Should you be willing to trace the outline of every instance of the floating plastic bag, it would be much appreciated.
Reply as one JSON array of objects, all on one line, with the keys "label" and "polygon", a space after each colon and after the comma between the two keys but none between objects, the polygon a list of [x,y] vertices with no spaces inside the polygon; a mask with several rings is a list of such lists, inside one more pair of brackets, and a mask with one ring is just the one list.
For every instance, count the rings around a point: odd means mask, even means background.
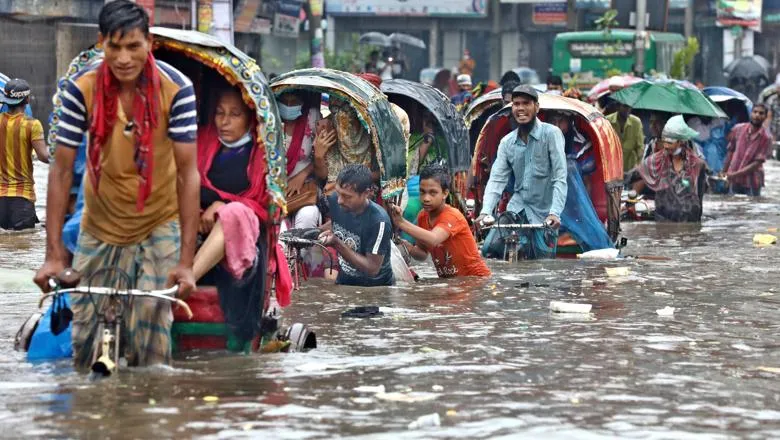
[{"label": "floating plastic bag", "polygon": [[581,254],[577,254],[577,259],[592,260],[613,260],[619,257],[619,250],[615,248],[606,248],[604,249],[600,249],[588,251]]},{"label": "floating plastic bag", "polygon": [[[52,304],[42,318],[31,340],[27,355],[28,360],[32,361],[37,360],[52,360],[72,357],[72,347],[71,334],[72,324],[68,323],[67,327],[60,333],[56,335],[52,332],[51,324],[52,314],[55,308],[55,304]],[[65,307],[69,308],[70,304],[69,298],[66,294],[61,296],[61,301],[64,302]]]},{"label": "floating plastic bag", "polygon": [[391,243],[391,264],[396,283],[397,282],[413,283],[415,281],[414,277],[405,261],[401,252],[394,243]]}]

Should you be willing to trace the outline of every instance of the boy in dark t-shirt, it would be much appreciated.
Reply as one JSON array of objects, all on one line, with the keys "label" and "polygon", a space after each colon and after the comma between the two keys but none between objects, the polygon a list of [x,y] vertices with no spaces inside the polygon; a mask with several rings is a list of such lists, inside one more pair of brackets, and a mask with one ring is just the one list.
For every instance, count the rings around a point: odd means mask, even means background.
[{"label": "boy in dark t-shirt", "polygon": [[319,238],[323,245],[333,247],[339,255],[339,272],[336,284],[362,286],[389,286],[395,283],[390,259],[392,230],[389,216],[380,206],[370,200],[372,194],[370,190],[373,180],[370,170],[363,165],[352,164],[345,167],[338,176],[335,191],[329,198],[331,221],[322,227],[323,231]]}]

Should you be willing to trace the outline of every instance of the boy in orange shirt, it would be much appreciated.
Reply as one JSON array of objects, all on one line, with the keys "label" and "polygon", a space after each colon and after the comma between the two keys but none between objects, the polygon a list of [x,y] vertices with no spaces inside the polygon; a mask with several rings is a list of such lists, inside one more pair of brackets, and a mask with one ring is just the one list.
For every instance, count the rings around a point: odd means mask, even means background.
[{"label": "boy in orange shirt", "polygon": [[416,240],[416,246],[404,240],[402,242],[412,257],[418,260],[425,260],[430,252],[439,277],[446,278],[458,276],[479,276],[486,277],[492,274],[481,257],[467,221],[462,213],[445,202],[450,190],[451,178],[447,169],[440,165],[431,165],[420,171],[420,199],[424,208],[419,214],[417,222],[418,226],[403,218],[401,207],[393,205],[390,210],[393,223]]}]

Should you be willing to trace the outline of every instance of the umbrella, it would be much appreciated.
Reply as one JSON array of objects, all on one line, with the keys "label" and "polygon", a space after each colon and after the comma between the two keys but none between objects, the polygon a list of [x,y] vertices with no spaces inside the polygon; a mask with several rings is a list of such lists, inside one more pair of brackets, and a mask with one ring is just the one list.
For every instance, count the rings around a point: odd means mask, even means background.
[{"label": "umbrella", "polygon": [[687,88],[671,82],[641,82],[611,94],[612,99],[637,109],[652,110],[680,114],[698,115],[706,117],[727,118],[726,114],[711,100],[699,90]]},{"label": "umbrella", "polygon": [[686,80],[670,79],[664,79],[655,81],[656,82],[662,83],[666,82],[674,84],[684,88],[699,90],[697,86],[694,84]]},{"label": "umbrella", "polygon": [[359,42],[363,44],[375,45],[376,46],[387,47],[392,45],[390,38],[386,35],[382,33],[378,32],[367,32],[369,33],[362,34],[359,38]]},{"label": "umbrella", "polygon": [[623,75],[605,79],[596,84],[593,88],[591,88],[588,94],[588,99],[592,102],[609,93],[610,93],[610,81],[614,78],[618,79],[623,82],[624,88],[644,80],[642,78],[628,75]]},{"label": "umbrella", "polygon": [[735,59],[724,68],[724,73],[727,77],[732,78],[738,77],[745,78],[762,77],[769,78],[770,63],[766,59],[758,55],[754,55]]},{"label": "umbrella", "polygon": [[409,45],[415,47],[422,49],[426,49],[427,47],[425,43],[420,39],[411,35],[406,34],[402,33],[393,33],[388,37],[391,42],[396,45],[403,44]]},{"label": "umbrella", "polygon": [[727,87],[719,87],[716,86],[712,87],[706,87],[701,91],[712,100],[717,103],[733,100],[737,100],[741,101],[747,105],[752,107],[752,101],[742,93]]}]

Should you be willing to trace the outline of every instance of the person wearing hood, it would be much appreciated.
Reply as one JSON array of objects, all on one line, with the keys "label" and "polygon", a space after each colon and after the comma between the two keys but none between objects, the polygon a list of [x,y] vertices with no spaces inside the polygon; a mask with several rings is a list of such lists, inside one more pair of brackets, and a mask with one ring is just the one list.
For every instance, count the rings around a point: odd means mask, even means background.
[{"label": "person wearing hood", "polygon": [[701,222],[703,199],[706,188],[706,163],[694,153],[692,141],[698,136],[698,132],[687,125],[682,115],[678,115],[669,119],[664,127],[661,138],[662,149],[643,160],[638,167],[629,172],[634,190],[640,193],[646,188],[655,192],[655,217],[657,221],[680,222]]}]

